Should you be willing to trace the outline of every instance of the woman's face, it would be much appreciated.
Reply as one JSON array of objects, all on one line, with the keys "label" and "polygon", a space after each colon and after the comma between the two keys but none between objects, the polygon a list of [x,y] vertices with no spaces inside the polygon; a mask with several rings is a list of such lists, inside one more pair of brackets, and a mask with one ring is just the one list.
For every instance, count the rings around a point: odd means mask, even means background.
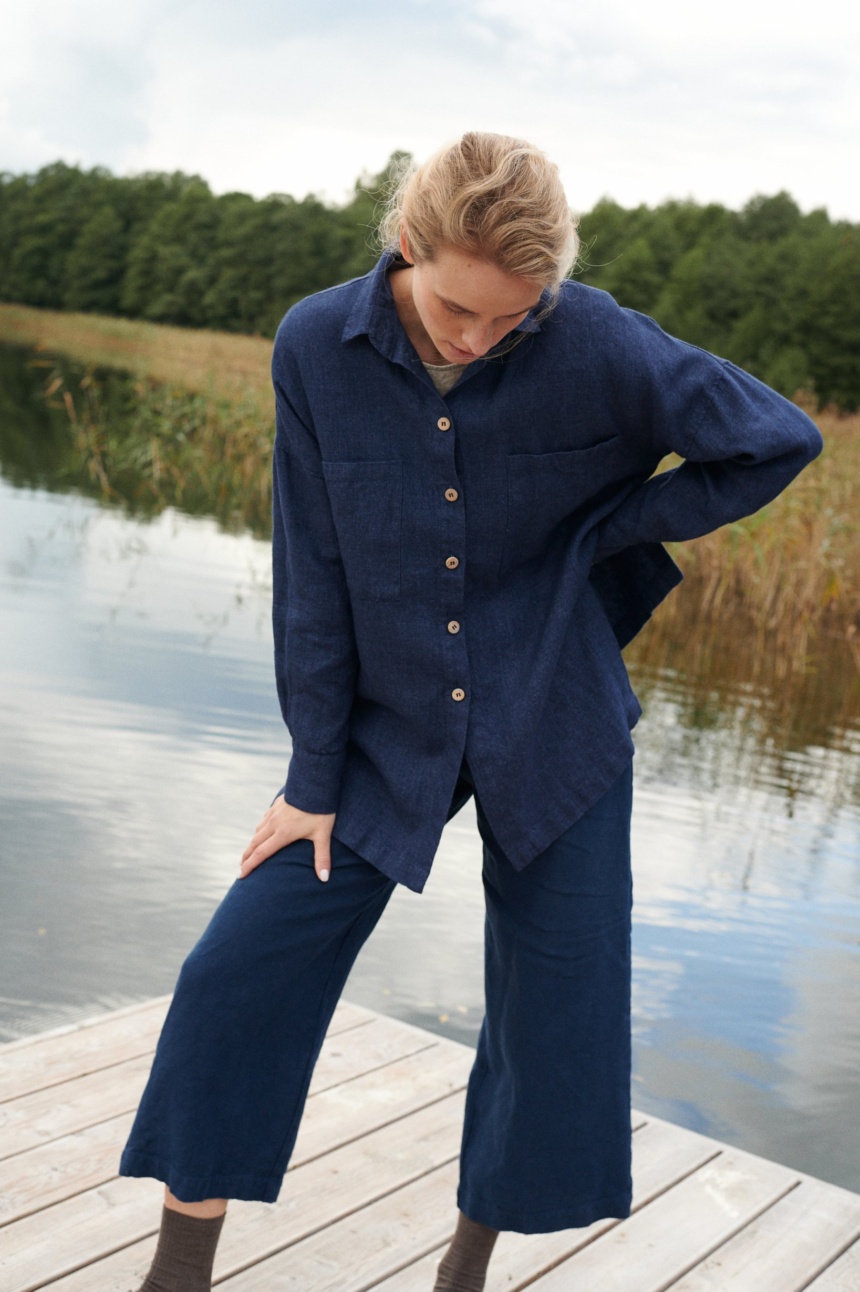
[{"label": "woman's face", "polygon": [[[511,275],[489,262],[457,249],[447,247],[440,250],[433,261],[414,265],[411,274],[412,297],[417,314],[434,345],[447,362],[466,364],[482,356],[506,336],[539,301],[544,285],[533,280]],[[413,261],[404,236],[401,240],[401,250],[408,261]]]}]

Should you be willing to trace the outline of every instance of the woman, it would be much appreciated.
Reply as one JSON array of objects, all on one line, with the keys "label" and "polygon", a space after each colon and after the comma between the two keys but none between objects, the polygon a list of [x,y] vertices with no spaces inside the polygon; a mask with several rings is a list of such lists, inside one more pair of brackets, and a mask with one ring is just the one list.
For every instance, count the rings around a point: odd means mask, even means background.
[{"label": "woman", "polygon": [[[455,1237],[439,1268],[436,1289],[481,1289],[497,1231],[546,1232],[630,1214],[630,972],[632,729],[640,713],[619,652],[681,576],[661,544],[696,537],[769,502],[821,450],[821,435],[803,412],[733,365],[665,335],[654,322],[567,278],[577,252],[575,228],[555,166],[535,147],[504,136],[470,133],[405,176],[384,223],[386,250],[370,275],[310,297],[289,311],[275,339],[274,621],[278,694],[294,746],[288,777],[243,854],[240,875],[184,964],[120,1173],[156,1177],[167,1184],[159,1246],[145,1292],[209,1289],[212,1259],[228,1197],[275,1201],[291,1153],[314,1062],[349,969],[398,882],[421,891],[446,820],[474,793],[482,840],[487,907],[486,1014],[468,1087]],[[652,476],[670,450],[686,460],[678,469]]]}]

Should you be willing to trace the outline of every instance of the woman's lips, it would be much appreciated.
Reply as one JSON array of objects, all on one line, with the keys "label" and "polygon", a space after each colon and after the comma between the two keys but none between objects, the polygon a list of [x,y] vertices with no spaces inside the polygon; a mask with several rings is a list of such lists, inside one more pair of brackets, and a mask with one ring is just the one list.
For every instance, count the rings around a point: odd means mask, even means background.
[{"label": "woman's lips", "polygon": [[459,358],[467,361],[471,361],[475,359],[479,356],[471,352],[463,350],[449,342],[449,347],[455,354]]}]

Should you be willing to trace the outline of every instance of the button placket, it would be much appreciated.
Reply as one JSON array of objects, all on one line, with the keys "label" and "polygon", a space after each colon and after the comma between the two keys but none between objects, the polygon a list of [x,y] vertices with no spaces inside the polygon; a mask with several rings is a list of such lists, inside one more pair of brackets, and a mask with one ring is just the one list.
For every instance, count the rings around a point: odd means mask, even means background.
[{"label": "button placket", "polygon": [[[468,662],[465,653],[465,646],[461,633],[461,618],[448,618],[445,622],[447,639],[452,642],[450,648],[454,653],[451,657],[452,671],[463,676],[468,669]],[[444,596],[448,615],[462,613],[463,583],[458,577],[448,584],[449,593]],[[449,537],[453,537],[455,542],[464,543],[464,528],[465,520],[462,508],[450,513],[440,513],[440,521],[443,514],[448,514],[455,529]],[[456,470],[454,462],[454,440],[453,435],[448,441],[442,455],[448,463],[448,468],[455,476]],[[446,503],[455,503],[460,500],[460,490],[452,485],[443,488],[443,498]],[[451,554],[443,558],[447,573],[457,571],[461,564],[461,557]],[[466,700],[466,689],[462,685],[453,687],[449,693],[454,702],[460,703]],[[446,432],[452,429],[452,420],[444,415],[435,422],[439,431]],[[454,646],[452,638],[458,639]]]}]

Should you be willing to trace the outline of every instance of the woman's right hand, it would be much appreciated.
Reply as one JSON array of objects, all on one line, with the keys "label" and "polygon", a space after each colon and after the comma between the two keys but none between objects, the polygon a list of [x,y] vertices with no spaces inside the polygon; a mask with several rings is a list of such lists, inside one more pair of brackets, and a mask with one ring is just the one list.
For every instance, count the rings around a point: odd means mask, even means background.
[{"label": "woman's right hand", "polygon": [[287,803],[281,793],[276,799],[257,826],[255,833],[243,854],[240,864],[239,877],[243,878],[278,850],[297,839],[310,838],[314,845],[314,868],[319,879],[324,882],[328,880],[331,868],[331,836],[336,814],[311,814],[298,809]]}]

